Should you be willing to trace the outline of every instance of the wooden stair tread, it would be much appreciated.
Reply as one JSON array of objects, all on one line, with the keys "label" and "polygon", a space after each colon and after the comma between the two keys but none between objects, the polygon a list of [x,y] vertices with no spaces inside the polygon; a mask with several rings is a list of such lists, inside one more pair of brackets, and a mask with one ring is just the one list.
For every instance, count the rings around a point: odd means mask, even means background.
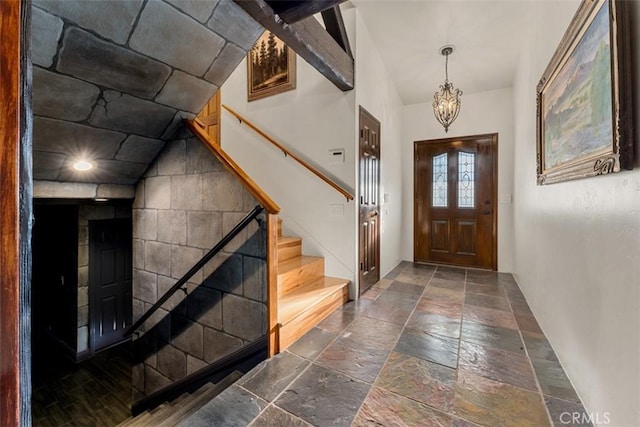
[{"label": "wooden stair tread", "polygon": [[285,325],[297,317],[306,312],[311,310],[324,299],[334,293],[342,290],[349,282],[349,280],[324,276],[297,288],[289,293],[279,298],[278,305],[278,321],[281,325]]}]

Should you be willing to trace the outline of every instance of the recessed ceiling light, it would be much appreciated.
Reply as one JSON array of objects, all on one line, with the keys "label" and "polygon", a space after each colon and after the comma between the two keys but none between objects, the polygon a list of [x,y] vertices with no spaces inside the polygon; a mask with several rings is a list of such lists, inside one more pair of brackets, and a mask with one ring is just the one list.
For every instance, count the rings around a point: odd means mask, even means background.
[{"label": "recessed ceiling light", "polygon": [[76,170],[81,171],[86,171],[91,170],[94,166],[92,162],[85,160],[78,160],[73,164],[73,168]]}]

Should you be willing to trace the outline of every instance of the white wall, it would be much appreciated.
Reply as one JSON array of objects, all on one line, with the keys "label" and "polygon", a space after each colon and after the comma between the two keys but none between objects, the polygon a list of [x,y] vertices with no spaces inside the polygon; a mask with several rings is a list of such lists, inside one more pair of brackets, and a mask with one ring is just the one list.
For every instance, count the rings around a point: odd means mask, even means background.
[{"label": "white wall", "polygon": [[[524,47],[514,85],[515,131],[515,275],[535,315],[589,412],[600,415],[601,420],[608,411],[613,426],[640,426],[640,170],[544,186],[536,186],[536,109],[535,92],[537,83],[578,6],[578,1],[536,2],[531,9],[531,44]],[[628,2],[632,7],[636,23],[640,23],[640,2]],[[635,69],[635,106],[640,107],[640,86]],[[634,53],[636,58],[640,58],[639,34],[636,27]],[[640,111],[635,111],[636,126],[640,127]]]},{"label": "white wall", "polygon": [[[360,104],[381,121],[381,194],[388,193],[388,202],[383,204],[381,211],[381,276],[385,275],[400,261],[401,217],[402,198],[401,181],[401,142],[402,104],[363,21],[354,7],[342,10],[356,60],[356,89],[349,92],[342,92],[302,59],[297,58],[297,88],[293,91],[249,103],[246,99],[246,64],[242,63],[222,87],[222,102],[245,116],[263,130],[347,187],[357,198],[358,108]],[[326,274],[351,279],[351,296],[355,298],[358,267],[357,258],[357,203],[345,201],[341,195],[240,124],[227,113],[223,112],[221,141],[224,148],[282,208],[281,215],[285,232],[302,237],[304,254],[325,256],[326,260]],[[330,149],[345,149],[345,164],[330,165]],[[336,209],[345,211],[341,217],[331,213]]]},{"label": "white wall", "polygon": [[[359,13],[356,13],[356,108],[362,106],[381,122],[381,146],[380,197],[381,205],[380,209],[381,227],[380,241],[381,247],[381,278],[401,261],[401,235],[403,194],[402,189],[402,149],[402,117],[403,105],[378,52],[366,26]],[[355,121],[355,137],[357,142],[358,120]]]},{"label": "white wall", "polygon": [[414,141],[491,133],[498,133],[498,216],[498,271],[511,272],[513,268],[513,204],[499,202],[503,198],[513,194],[513,96],[510,88],[486,92],[471,94],[463,94],[460,114],[447,133],[434,117],[431,103],[409,105],[404,107],[402,159],[403,216],[402,225],[402,257],[406,260],[413,260],[414,164]]}]

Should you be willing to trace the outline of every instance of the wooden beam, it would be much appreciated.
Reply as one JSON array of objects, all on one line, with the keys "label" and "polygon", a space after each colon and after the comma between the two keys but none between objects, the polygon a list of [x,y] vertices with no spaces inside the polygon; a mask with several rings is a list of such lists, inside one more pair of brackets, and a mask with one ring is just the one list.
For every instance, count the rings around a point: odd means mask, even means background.
[{"label": "wooden beam", "polygon": [[322,16],[326,30],[350,57],[353,58],[353,56],[344,22],[339,5],[337,5],[332,8],[322,11]]},{"label": "wooden beam", "polygon": [[338,5],[347,0],[266,0],[269,5],[279,17],[287,23],[291,24]]},{"label": "wooden beam", "polygon": [[2,196],[0,215],[0,334],[2,341],[0,353],[0,425],[5,426],[31,425],[30,397],[31,393],[30,364],[30,306],[29,293],[31,265],[31,228],[32,180],[31,171],[32,131],[31,106],[30,24],[31,8],[30,1],[12,0],[0,0],[0,9],[0,104],[2,108],[0,122],[0,192]]},{"label": "wooden beam", "polygon": [[293,24],[288,24],[276,15],[271,7],[263,0],[234,0],[237,4],[265,28],[273,33],[339,88],[344,91],[352,90],[354,86],[354,61],[327,32],[314,17],[309,17]]}]

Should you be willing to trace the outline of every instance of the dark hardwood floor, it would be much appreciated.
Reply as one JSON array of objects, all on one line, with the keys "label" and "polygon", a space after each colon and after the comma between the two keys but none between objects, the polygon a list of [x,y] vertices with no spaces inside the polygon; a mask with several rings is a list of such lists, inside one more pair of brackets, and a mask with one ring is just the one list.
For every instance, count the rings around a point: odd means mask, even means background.
[{"label": "dark hardwood floor", "polygon": [[34,427],[89,426],[115,426],[129,417],[132,398],[132,384],[131,379],[132,369],[130,344],[126,343],[98,354],[83,363],[75,364],[52,346],[35,347],[32,372],[33,396],[32,406]]}]

